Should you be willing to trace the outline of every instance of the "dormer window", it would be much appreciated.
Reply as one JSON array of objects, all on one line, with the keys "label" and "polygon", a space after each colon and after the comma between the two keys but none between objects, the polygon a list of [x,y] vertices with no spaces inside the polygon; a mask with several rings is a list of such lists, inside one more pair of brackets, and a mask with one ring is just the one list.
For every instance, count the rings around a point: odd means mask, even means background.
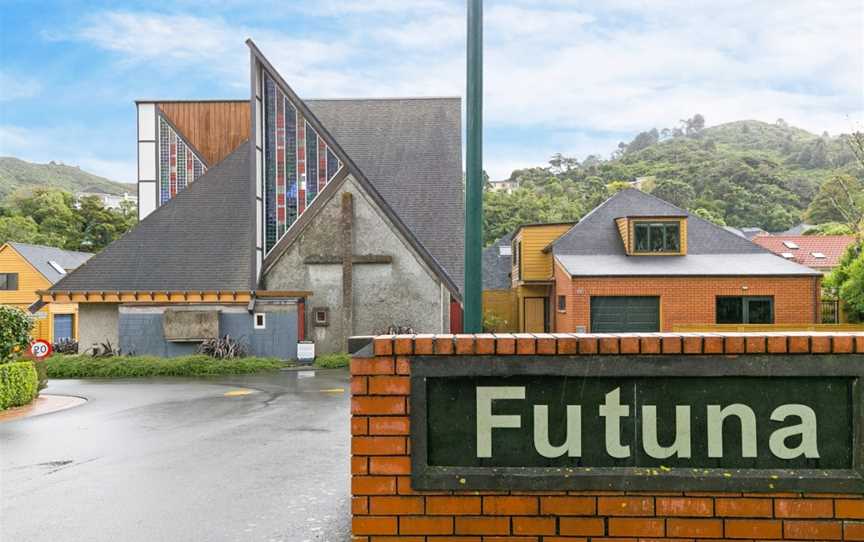
[{"label": "dormer window", "polygon": [[634,253],[677,253],[681,252],[681,232],[680,223],[676,221],[655,222],[651,221],[639,221],[634,223]]}]

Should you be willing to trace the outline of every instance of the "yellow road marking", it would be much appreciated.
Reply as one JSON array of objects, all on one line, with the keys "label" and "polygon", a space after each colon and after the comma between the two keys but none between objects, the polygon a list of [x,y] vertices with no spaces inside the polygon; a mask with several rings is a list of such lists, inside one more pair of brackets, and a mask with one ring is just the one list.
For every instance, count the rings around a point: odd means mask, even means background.
[{"label": "yellow road marking", "polygon": [[248,389],[239,389],[230,391],[224,393],[224,396],[229,397],[244,396],[253,393],[253,391]]},{"label": "yellow road marking", "polygon": [[323,389],[319,390],[320,392],[325,393],[344,393],[344,388],[333,388],[331,389]]}]

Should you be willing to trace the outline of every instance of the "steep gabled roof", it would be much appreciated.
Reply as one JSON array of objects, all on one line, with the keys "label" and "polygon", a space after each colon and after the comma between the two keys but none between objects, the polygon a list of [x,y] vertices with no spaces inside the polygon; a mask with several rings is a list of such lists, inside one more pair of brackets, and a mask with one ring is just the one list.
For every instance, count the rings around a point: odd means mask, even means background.
[{"label": "steep gabled roof", "polygon": [[[766,250],[743,238],[663,200],[635,189],[626,189],[617,193],[589,213],[576,225],[550,245],[552,252],[571,274],[588,276],[623,275],[760,275],[811,275],[816,272],[803,266],[780,259]],[[615,222],[616,218],[637,216],[654,217],[687,216],[687,255],[658,257],[644,256],[627,256]]]},{"label": "steep gabled roof", "polygon": [[250,270],[248,263],[254,247],[249,238],[254,218],[253,209],[242,203],[248,201],[250,192],[248,143],[244,143],[226,158],[173,198],[158,208],[124,236],[107,247],[75,272],[68,275],[51,288],[57,291],[248,291]]},{"label": "steep gabled roof", "polygon": [[[94,255],[89,253],[65,250],[53,247],[14,242],[7,243],[42,275],[53,284],[70,272],[83,264]],[[58,264],[66,273],[62,273],[53,266],[51,262]]]},{"label": "steep gabled roof", "polygon": [[483,276],[482,284],[483,290],[503,289],[507,289],[511,287],[511,280],[512,256],[508,255],[501,255],[501,247],[510,247],[512,240],[512,234],[507,234],[485,249],[482,255],[482,266]]},{"label": "steep gabled roof", "polygon": [[[813,268],[831,268],[836,267],[847,248],[855,242],[855,237],[839,235],[833,236],[803,235],[761,235],[752,239],[754,243],[769,250],[777,255],[792,254],[790,260]],[[813,254],[821,254],[825,257],[819,258]],[[791,245],[798,248],[790,248]]]}]

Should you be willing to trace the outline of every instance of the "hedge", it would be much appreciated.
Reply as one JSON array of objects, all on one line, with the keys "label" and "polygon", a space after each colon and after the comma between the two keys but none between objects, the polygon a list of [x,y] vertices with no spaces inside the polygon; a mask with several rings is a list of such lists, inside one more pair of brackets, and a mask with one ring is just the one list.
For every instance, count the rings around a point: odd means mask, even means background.
[{"label": "hedge", "polygon": [[36,369],[31,361],[23,361],[0,364],[0,410],[4,410],[9,408],[28,404],[34,400],[38,392],[38,378]]},{"label": "hedge", "polygon": [[143,356],[129,356],[95,357],[87,355],[54,355],[45,361],[48,377],[57,379],[70,378],[97,378],[101,377],[116,378],[172,376],[199,376],[245,374],[277,370],[285,366],[285,362],[272,358],[259,358],[253,357],[229,359],[216,359],[203,355],[166,358]]}]

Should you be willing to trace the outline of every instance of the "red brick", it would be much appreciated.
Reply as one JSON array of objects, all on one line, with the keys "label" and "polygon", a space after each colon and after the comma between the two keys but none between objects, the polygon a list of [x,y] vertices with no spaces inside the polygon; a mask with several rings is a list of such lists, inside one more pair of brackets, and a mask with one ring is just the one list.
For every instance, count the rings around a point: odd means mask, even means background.
[{"label": "red brick", "polygon": [[432,515],[477,515],[481,514],[482,500],[480,496],[430,496],[426,498],[426,513]]},{"label": "red brick", "polygon": [[846,521],[844,524],[844,540],[849,541],[864,541],[864,522],[852,522]]},{"label": "red brick", "polygon": [[370,514],[375,515],[399,515],[424,514],[424,501],[423,497],[394,496],[374,496],[369,498],[369,506]]},{"label": "red brick", "polygon": [[641,354],[658,354],[661,352],[660,345],[660,341],[659,337],[643,337],[640,339],[641,345]]},{"label": "red brick", "polygon": [[656,513],[658,516],[699,517],[703,516],[708,517],[713,516],[713,499],[709,498],[683,497],[657,497],[655,500]]},{"label": "red brick", "polygon": [[505,535],[510,534],[510,518],[506,517],[455,517],[455,534],[482,535]]},{"label": "red brick", "polygon": [[835,353],[852,353],[854,350],[854,346],[853,337],[846,335],[841,336],[839,335],[832,338],[832,351]]},{"label": "red brick", "polygon": [[685,519],[671,518],[667,520],[667,531],[666,535],[670,537],[687,538],[721,538],[723,535],[723,521],[719,519]]},{"label": "red brick", "polygon": [[620,354],[639,354],[640,352],[639,346],[640,340],[638,337],[628,336],[619,336]]},{"label": "red brick", "polygon": [[579,354],[588,355],[598,354],[598,340],[593,337],[580,337],[578,340],[578,345]]},{"label": "red brick", "polygon": [[774,501],[774,513],[776,517],[783,518],[828,518],[833,517],[833,501],[829,499],[778,499]]},{"label": "red brick", "polygon": [[741,354],[745,353],[745,344],[744,337],[738,336],[726,335],[724,338],[724,354]]},{"label": "red brick", "polygon": [[537,515],[538,510],[538,497],[516,496],[483,496],[483,514],[488,515]]},{"label": "red brick", "polygon": [[536,340],[532,335],[519,333],[521,334],[516,334],[516,354],[521,355],[531,355],[536,353]]},{"label": "red brick", "polygon": [[359,517],[354,517],[352,521],[352,530],[353,534],[358,535],[396,534],[398,525],[397,518],[393,517],[381,517],[361,516]]},{"label": "red brick", "polygon": [[475,339],[475,353],[479,355],[491,355],[495,353],[495,342],[494,335],[490,334],[478,334]]},{"label": "red brick", "polygon": [[706,354],[723,354],[723,337],[714,335],[716,336],[705,336],[703,339],[703,352]]},{"label": "red brick", "polygon": [[809,337],[804,335],[793,335],[788,337],[788,345],[789,353],[809,353]]},{"label": "red brick", "polygon": [[396,374],[401,375],[410,375],[410,358],[404,357],[397,357],[395,364],[395,370]]},{"label": "red brick", "polygon": [[372,435],[408,435],[410,430],[410,419],[407,417],[388,417],[374,416],[369,419],[369,433]]},{"label": "red brick", "polygon": [[603,518],[575,518],[563,517],[559,519],[559,533],[563,535],[588,536],[603,536],[605,533],[605,526]]},{"label": "red brick", "polygon": [[410,392],[410,378],[406,376],[371,376],[369,380],[368,390],[370,395],[408,395]]},{"label": "red brick", "polygon": [[[543,542],[587,542],[588,539],[584,537],[550,537],[548,536],[543,538]],[[595,540],[600,540],[599,538]]]},{"label": "red brick", "polygon": [[352,414],[371,415],[402,415],[406,414],[406,402],[405,397],[397,396],[389,397],[359,396],[352,398]]},{"label": "red brick", "polygon": [[661,338],[661,346],[663,354],[680,354],[682,351],[682,342],[681,337],[677,336],[665,336]]},{"label": "red brick", "polygon": [[435,355],[448,355],[453,354],[455,350],[454,339],[453,335],[442,334],[444,335],[436,335],[435,340]]},{"label": "red brick", "polygon": [[783,524],[784,537],[788,539],[797,539],[838,540],[842,538],[842,522],[838,521],[809,521],[785,520]]},{"label": "red brick", "polygon": [[767,339],[767,353],[787,353],[787,336],[768,336]]},{"label": "red brick", "polygon": [[368,418],[366,417],[353,416],[351,419],[351,435],[364,435],[368,434]]},{"label": "red brick", "polygon": [[500,355],[513,355],[516,351],[516,341],[514,336],[510,334],[495,334],[496,353]]},{"label": "red brick", "polygon": [[608,526],[608,535],[615,537],[622,536],[627,537],[631,536],[638,537],[660,537],[664,536],[664,520],[659,518],[644,519],[640,518],[610,518]]},{"label": "red brick", "polygon": [[541,535],[556,534],[556,522],[555,518],[533,517],[514,517],[512,520],[512,530],[514,535]]},{"label": "red brick", "polygon": [[413,355],[413,347],[414,345],[412,336],[407,336],[401,335],[396,337],[394,342],[393,353],[397,355]]},{"label": "red brick", "polygon": [[571,515],[584,516],[596,514],[596,503],[593,497],[544,496],[540,498],[541,515]]},{"label": "red brick", "polygon": [[724,537],[729,538],[766,539],[779,539],[782,535],[782,526],[781,521],[777,520],[732,519],[726,519],[724,526]]},{"label": "red brick", "polygon": [[411,517],[399,517],[399,531],[400,535],[408,534],[437,535],[442,535],[453,534],[453,518],[447,517],[435,517],[423,516]]},{"label": "red brick", "polygon": [[858,353],[864,353],[864,335],[857,335],[855,338],[855,352]]},{"label": "red brick", "polygon": [[555,355],[557,352],[557,342],[555,338],[546,334],[538,335],[536,338],[536,353],[539,355]]},{"label": "red brick", "polygon": [[357,455],[401,455],[407,452],[405,437],[385,436],[373,436],[366,437],[356,436],[352,438],[352,454]]},{"label": "red brick", "polygon": [[392,357],[379,357],[377,358],[352,358],[350,366],[352,375],[365,375],[388,374],[393,374],[394,370],[394,362]]},{"label": "red brick", "polygon": [[383,495],[396,493],[396,478],[391,476],[353,476],[351,481],[352,485],[352,493],[355,495]]},{"label": "red brick", "polygon": [[831,353],[831,337],[822,335],[815,335],[811,337],[811,353]]},{"label": "red brick", "polygon": [[746,498],[719,498],[715,500],[715,515],[719,517],[753,517],[755,518],[772,516],[772,502],[770,499]]},{"label": "red brick", "polygon": [[369,473],[375,475],[402,475],[411,473],[411,465],[409,456],[379,457],[369,457]]},{"label": "red brick", "polygon": [[598,497],[598,514],[612,516],[649,516],[654,515],[654,503],[652,497]]},{"label": "red brick", "polygon": [[425,334],[423,335],[416,335],[414,341],[414,355],[431,355],[434,353],[433,342],[434,335]]},{"label": "red brick", "polygon": [[578,353],[578,345],[577,341],[574,337],[566,336],[562,336],[557,339],[558,343],[558,353],[561,355],[570,355]]},{"label": "red brick", "polygon": [[393,354],[393,336],[383,336],[374,338],[373,343],[373,350],[376,356],[388,356]]},{"label": "red brick", "polygon": [[702,337],[696,336],[685,336],[683,339],[683,353],[688,354],[702,354]]},{"label": "red brick", "polygon": [[835,501],[835,517],[839,518],[856,519],[864,519],[864,499],[839,499]]},{"label": "red brick", "polygon": [[469,355],[474,354],[474,344],[475,340],[473,335],[460,334],[455,336],[455,353],[461,355]]},{"label": "red brick", "polygon": [[747,336],[745,339],[745,345],[746,353],[766,353],[766,338],[763,336]]},{"label": "red brick", "polygon": [[351,458],[351,473],[357,475],[363,475],[368,474],[368,458],[363,456],[355,456]]},{"label": "red brick", "polygon": [[599,342],[598,349],[600,354],[619,354],[620,350],[619,341],[617,337],[600,337]]},{"label": "red brick", "polygon": [[352,497],[351,506],[352,510],[352,514],[359,515],[368,515],[368,497],[362,496],[364,497]]},{"label": "red brick", "polygon": [[368,377],[364,376],[352,376],[351,381],[351,395],[363,395],[367,394],[368,387],[367,385],[368,381]]}]

